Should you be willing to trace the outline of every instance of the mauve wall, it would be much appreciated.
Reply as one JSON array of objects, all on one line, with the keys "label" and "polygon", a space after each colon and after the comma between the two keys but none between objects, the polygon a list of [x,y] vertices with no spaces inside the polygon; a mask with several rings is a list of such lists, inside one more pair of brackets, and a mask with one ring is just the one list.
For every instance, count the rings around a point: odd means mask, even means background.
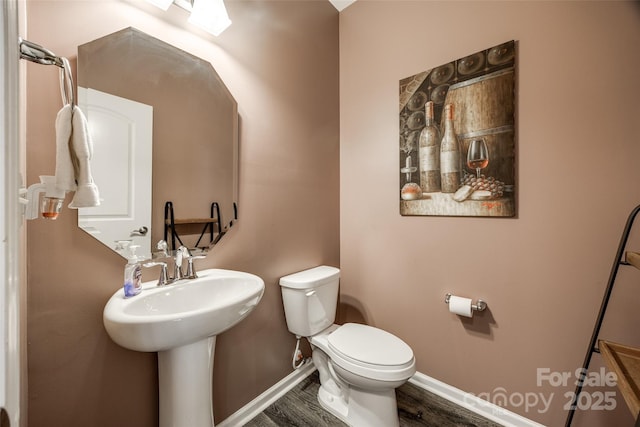
[{"label": "mauve wall", "polygon": [[[174,6],[165,14],[141,1],[26,1],[28,25],[25,37],[71,59],[75,70],[76,46],[131,25],[212,63],[238,102],[240,118],[240,159],[239,222],[205,260],[199,261],[199,268],[218,267],[252,272],[263,278],[267,288],[259,307],[245,320],[218,338],[215,358],[214,407],[219,422],[289,373],[295,339],[286,330],[278,277],[321,264],[339,265],[339,182],[338,13],[327,1],[227,1],[227,7],[234,24],[217,39],[203,40],[181,26],[188,14]],[[76,227],[76,212],[67,209],[55,223],[38,220],[28,222],[28,322],[29,426],[157,426],[157,380],[155,355],[124,350],[112,342],[102,326],[102,310],[109,296],[120,288],[125,260]],[[54,119],[61,106],[56,68],[27,63],[27,183],[37,182],[37,175],[54,173]],[[145,280],[155,280],[155,275],[146,274]]]},{"label": "mauve wall", "polygon": [[[372,1],[362,0],[344,10],[340,15],[341,179],[341,244],[342,296],[369,323],[397,334],[413,346],[420,371],[470,393],[483,394],[494,402],[504,395],[509,409],[549,426],[564,426],[566,393],[573,390],[574,376],[563,386],[537,385],[537,368],[548,368],[550,372],[573,372],[581,366],[623,226],[629,212],[640,202],[640,130],[639,126],[640,8],[637,2],[546,2]],[[507,219],[427,217],[400,217],[399,207],[398,83],[401,79],[512,39],[518,41],[517,102],[517,156],[518,218]],[[637,332],[640,272],[625,269],[616,288],[601,337],[640,346],[640,336]],[[592,409],[577,416],[574,425],[633,425],[631,417],[617,388],[597,387],[587,397],[599,400],[598,393],[616,392],[616,411]],[[443,300],[446,292],[487,300],[490,310],[468,322],[448,312]],[[551,402],[548,408],[532,399],[534,394]],[[630,247],[640,250],[638,234]],[[520,400],[529,397],[531,406]]]}]

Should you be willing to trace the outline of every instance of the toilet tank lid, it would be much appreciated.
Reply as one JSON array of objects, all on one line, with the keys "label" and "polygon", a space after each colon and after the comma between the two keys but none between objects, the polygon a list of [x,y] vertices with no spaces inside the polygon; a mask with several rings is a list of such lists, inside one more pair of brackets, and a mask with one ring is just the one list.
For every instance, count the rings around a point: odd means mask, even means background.
[{"label": "toilet tank lid", "polygon": [[279,282],[282,287],[297,289],[306,289],[325,284],[337,279],[340,277],[340,270],[337,268],[329,266],[319,266],[317,267],[305,270],[282,277]]}]

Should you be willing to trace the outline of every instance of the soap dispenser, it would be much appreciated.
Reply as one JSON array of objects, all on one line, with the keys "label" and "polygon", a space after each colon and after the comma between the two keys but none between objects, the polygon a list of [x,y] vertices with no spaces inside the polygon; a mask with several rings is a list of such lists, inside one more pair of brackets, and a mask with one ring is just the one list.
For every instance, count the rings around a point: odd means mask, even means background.
[{"label": "soap dispenser", "polygon": [[128,261],[124,271],[124,292],[125,298],[131,297],[139,294],[142,290],[141,275],[142,277],[141,266],[135,252],[139,245],[129,245],[128,248],[129,252]]}]

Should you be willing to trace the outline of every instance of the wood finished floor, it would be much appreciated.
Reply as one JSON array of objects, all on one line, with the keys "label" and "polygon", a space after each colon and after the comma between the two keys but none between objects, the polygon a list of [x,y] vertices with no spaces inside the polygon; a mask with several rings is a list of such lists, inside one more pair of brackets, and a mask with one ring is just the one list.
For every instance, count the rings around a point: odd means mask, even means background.
[{"label": "wood finished floor", "polygon": [[[400,422],[400,427],[500,427],[500,425],[488,420],[449,401],[411,384],[407,383],[396,390]],[[317,370],[244,426],[248,427],[346,427],[344,423],[323,409],[317,401],[317,392],[320,384]]]}]

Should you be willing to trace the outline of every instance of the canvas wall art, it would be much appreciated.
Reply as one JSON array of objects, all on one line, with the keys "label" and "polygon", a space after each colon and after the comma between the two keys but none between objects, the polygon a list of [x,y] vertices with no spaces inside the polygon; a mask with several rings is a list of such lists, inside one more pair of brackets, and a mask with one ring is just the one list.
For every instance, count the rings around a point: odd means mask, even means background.
[{"label": "canvas wall art", "polygon": [[401,215],[512,217],[516,216],[516,138],[515,105],[516,42],[509,41],[400,80],[399,128],[400,160],[399,167],[400,185],[399,189],[400,211]]}]

